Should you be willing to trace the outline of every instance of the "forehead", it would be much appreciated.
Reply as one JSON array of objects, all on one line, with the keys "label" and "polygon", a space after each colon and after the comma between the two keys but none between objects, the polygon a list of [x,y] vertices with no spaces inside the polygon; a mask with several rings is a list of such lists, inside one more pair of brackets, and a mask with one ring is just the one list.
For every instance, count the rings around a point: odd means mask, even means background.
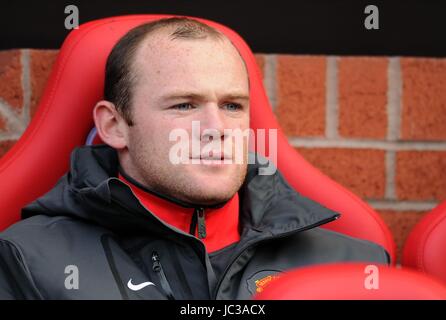
[{"label": "forehead", "polygon": [[189,84],[192,85],[205,82],[212,82],[215,86],[219,83],[222,85],[243,87],[247,86],[248,80],[248,74],[243,60],[237,50],[227,38],[216,39],[208,37],[201,39],[179,39],[171,40],[167,34],[161,32],[148,36],[140,45],[135,54],[133,66],[134,71],[138,80],[142,80],[146,83],[156,84],[157,86],[178,84],[182,86]]}]

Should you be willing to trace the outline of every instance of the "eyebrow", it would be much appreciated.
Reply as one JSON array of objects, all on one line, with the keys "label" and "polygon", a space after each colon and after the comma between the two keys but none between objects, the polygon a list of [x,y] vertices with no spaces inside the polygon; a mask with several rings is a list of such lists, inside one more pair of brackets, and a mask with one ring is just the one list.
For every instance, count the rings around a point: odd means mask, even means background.
[{"label": "eyebrow", "polygon": [[[205,96],[197,93],[191,92],[175,92],[173,93],[169,93],[164,95],[160,97],[160,100],[164,101],[175,100],[183,99],[198,100],[205,100]],[[222,96],[222,100],[250,100],[249,95],[236,93],[230,93]]]}]

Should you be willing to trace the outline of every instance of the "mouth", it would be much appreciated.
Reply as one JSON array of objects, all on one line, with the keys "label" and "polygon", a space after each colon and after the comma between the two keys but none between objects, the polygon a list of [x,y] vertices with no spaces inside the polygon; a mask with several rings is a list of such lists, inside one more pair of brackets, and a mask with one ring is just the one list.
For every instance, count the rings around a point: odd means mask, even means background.
[{"label": "mouth", "polygon": [[232,156],[222,153],[213,153],[209,154],[203,154],[199,156],[195,157],[190,157],[191,160],[200,161],[200,163],[207,164],[223,164],[224,161],[232,161]]}]

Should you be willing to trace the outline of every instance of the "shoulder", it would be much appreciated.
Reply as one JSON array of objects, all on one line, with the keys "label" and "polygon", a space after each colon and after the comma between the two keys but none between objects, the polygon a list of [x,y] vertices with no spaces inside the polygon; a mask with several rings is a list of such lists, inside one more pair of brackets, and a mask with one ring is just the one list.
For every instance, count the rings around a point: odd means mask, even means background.
[{"label": "shoulder", "polygon": [[388,264],[390,261],[389,256],[383,247],[379,245],[369,241],[352,237],[336,232],[321,228],[313,228],[279,240],[271,242],[266,245],[265,252],[269,252],[277,257],[286,257],[287,261],[295,259],[297,265],[302,265],[322,263],[349,262],[367,262],[383,264]]},{"label": "shoulder", "polygon": [[316,228],[307,232],[306,236],[312,239],[314,244],[319,247],[330,253],[333,259],[345,261],[370,262],[374,262],[386,264],[390,263],[389,255],[383,247],[375,243],[370,241],[352,237],[341,233],[321,228]]},{"label": "shoulder", "polygon": [[74,219],[66,216],[51,217],[43,215],[37,215],[32,217],[22,220],[0,233],[0,242],[14,247],[22,256],[24,260],[29,262],[36,261],[43,263],[55,263],[56,260],[69,260],[70,255],[82,256],[93,251],[99,250],[101,236],[108,232],[101,227],[78,219]]},{"label": "shoulder", "polygon": [[22,220],[12,225],[1,233],[0,231],[0,239],[19,244],[29,242],[31,243],[36,241],[41,242],[48,238],[54,239],[54,237],[63,238],[70,236],[66,233],[70,232],[72,237],[77,232],[85,233],[86,232],[98,232],[98,229],[103,229],[98,226],[88,223],[86,223],[81,220],[63,216],[52,217],[44,215],[37,215],[32,217]]}]

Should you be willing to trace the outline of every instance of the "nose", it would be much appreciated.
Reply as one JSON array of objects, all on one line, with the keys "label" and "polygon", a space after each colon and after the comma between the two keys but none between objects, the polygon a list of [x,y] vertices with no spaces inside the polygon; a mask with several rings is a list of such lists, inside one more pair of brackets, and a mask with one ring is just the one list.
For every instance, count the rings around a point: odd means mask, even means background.
[{"label": "nose", "polygon": [[224,139],[224,130],[226,127],[225,115],[224,114],[217,104],[212,103],[207,105],[203,109],[200,119],[200,140],[205,141],[209,141],[215,139]]}]

